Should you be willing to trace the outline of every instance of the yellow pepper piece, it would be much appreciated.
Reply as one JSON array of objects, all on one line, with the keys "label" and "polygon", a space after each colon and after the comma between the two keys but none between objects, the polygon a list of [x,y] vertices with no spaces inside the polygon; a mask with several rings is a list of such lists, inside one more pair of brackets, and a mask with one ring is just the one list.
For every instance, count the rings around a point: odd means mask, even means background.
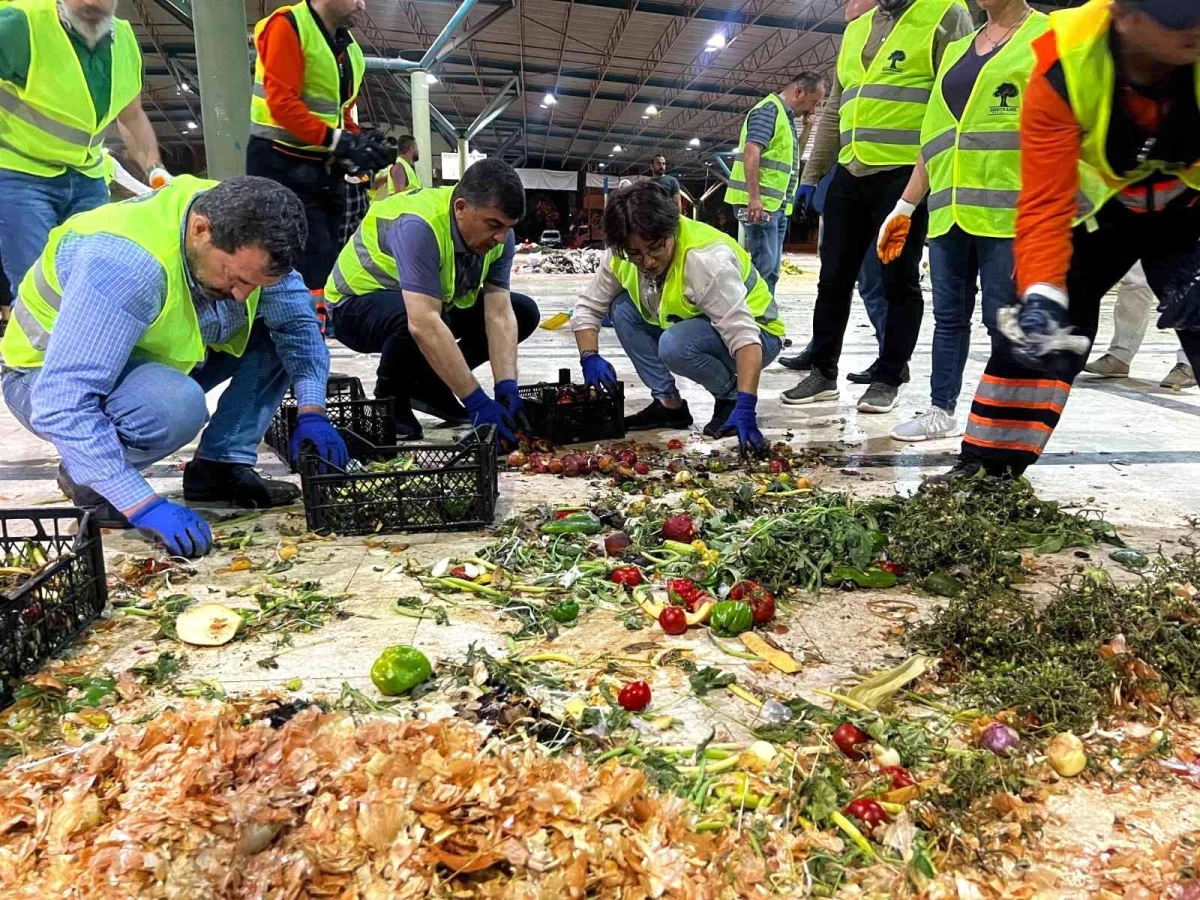
[{"label": "yellow pepper piece", "polygon": [[766,661],[785,674],[795,674],[800,671],[800,666],[794,658],[784,651],[772,647],[760,636],[752,632],[745,632],[738,636],[742,644],[753,653]]},{"label": "yellow pepper piece", "polygon": [[704,623],[708,621],[715,605],[712,601],[706,601],[692,613],[686,615],[686,622],[689,627],[693,627]]}]

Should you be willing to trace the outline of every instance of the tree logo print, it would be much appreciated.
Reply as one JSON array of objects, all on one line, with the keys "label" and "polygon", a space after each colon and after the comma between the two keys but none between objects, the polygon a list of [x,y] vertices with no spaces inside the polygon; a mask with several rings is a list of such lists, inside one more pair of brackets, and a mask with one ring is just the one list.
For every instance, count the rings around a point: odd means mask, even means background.
[{"label": "tree logo print", "polygon": [[993,95],[999,102],[999,106],[992,106],[990,110],[993,114],[1013,114],[1019,111],[1015,104],[1010,105],[1009,101],[1014,100],[1019,96],[1020,92],[1017,86],[1010,82],[1003,82],[995,90]]},{"label": "tree logo print", "polygon": [[889,63],[888,70],[896,72],[900,71],[899,64],[905,61],[907,57],[905,51],[897,49],[889,57]]}]

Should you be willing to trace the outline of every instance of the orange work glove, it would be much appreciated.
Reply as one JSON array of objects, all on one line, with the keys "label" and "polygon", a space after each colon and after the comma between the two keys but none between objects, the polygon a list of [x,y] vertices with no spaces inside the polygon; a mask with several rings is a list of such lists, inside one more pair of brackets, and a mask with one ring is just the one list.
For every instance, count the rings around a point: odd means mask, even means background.
[{"label": "orange work glove", "polygon": [[880,259],[885,265],[893,262],[902,254],[911,228],[911,216],[917,206],[903,199],[899,199],[892,213],[885,220],[879,232],[877,243],[877,251]]},{"label": "orange work glove", "polygon": [[172,177],[165,168],[160,165],[157,165],[152,167],[148,173],[148,183],[151,188],[156,190],[168,184],[172,181]]}]

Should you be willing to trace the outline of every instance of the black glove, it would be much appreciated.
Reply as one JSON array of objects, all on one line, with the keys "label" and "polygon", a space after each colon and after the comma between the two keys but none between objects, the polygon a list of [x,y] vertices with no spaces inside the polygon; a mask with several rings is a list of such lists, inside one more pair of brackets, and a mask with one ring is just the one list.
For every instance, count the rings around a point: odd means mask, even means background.
[{"label": "black glove", "polygon": [[368,132],[357,134],[343,130],[332,153],[349,172],[374,172],[390,165],[395,161],[395,151],[388,145],[384,136],[378,132]]}]

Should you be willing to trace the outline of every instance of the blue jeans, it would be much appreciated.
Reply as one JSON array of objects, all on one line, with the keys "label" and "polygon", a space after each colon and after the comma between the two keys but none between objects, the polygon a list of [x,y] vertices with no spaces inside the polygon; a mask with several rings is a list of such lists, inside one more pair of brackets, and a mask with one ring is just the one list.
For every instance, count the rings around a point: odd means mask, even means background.
[{"label": "blue jeans", "polygon": [[[189,375],[158,363],[135,358],[125,367],[112,391],[101,402],[102,410],[116,430],[130,464],[140,470],[179,450],[205,428],[195,457],[214,461],[255,464],[258,445],[291,380],[276,352],[267,328],[260,321],[255,327],[244,355],[239,358],[223,353],[211,353],[203,366]],[[9,370],[3,378],[3,397],[16,418],[31,432],[32,391],[36,389],[39,370],[20,372]],[[210,422],[204,394],[227,381],[231,382],[218,401],[217,409]]]},{"label": "blue jeans", "polygon": [[747,247],[756,270],[766,282],[773,297],[780,273],[784,241],[788,225],[788,218],[781,209],[771,214],[771,221],[753,224],[744,222]]},{"label": "blue jeans", "polygon": [[953,414],[961,390],[963,374],[969,350],[973,311],[975,306],[977,277],[982,285],[984,325],[990,335],[995,335],[997,309],[1017,302],[1014,272],[1013,241],[1009,239],[976,237],[955,226],[949,232],[929,241],[935,326],[933,338],[931,384],[931,399],[934,406]]},{"label": "blue jeans", "polygon": [[874,329],[877,342],[881,347],[886,328],[888,304],[884,291],[882,273],[882,263],[874,246],[865,255],[857,280],[857,289],[863,301],[869,319]]},{"label": "blue jeans", "polygon": [[91,178],[73,170],[57,176],[46,178],[0,168],[0,256],[14,296],[25,273],[40,256],[46,245],[50,231],[74,214],[93,209],[110,201],[108,187],[103,178]]},{"label": "blue jeans", "polygon": [[[718,399],[734,399],[737,393],[736,362],[718,333],[705,316],[677,322],[665,330],[646,321],[626,292],[622,292],[613,302],[610,313],[617,336],[640,378],[657,400],[676,400],[679,396],[673,373],[700,384]],[[783,345],[780,338],[760,331],[764,367],[774,360]]]}]

